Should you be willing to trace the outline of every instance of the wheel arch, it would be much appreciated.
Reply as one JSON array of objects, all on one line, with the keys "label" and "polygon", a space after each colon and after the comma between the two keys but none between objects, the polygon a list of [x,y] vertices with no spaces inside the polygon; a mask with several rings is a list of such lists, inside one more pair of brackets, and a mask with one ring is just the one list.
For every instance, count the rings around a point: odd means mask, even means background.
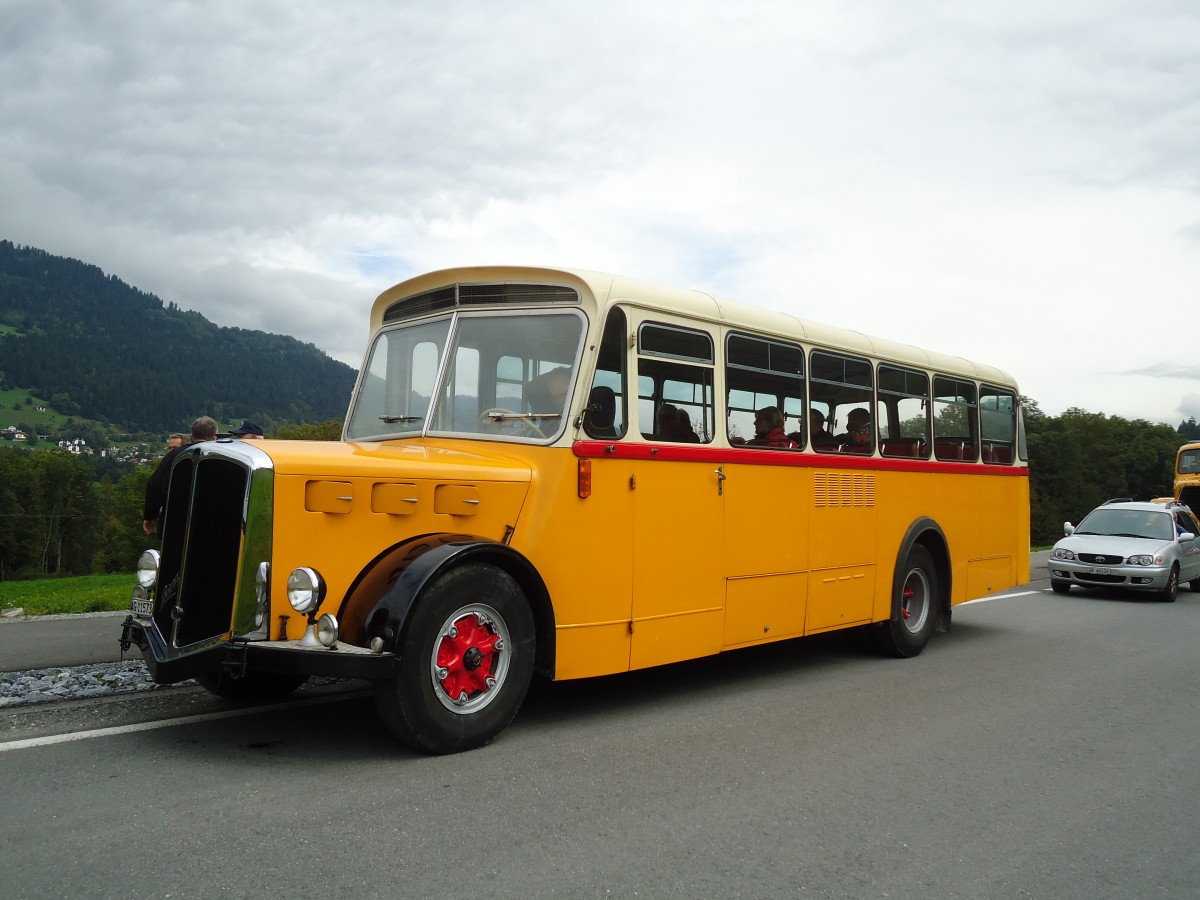
[{"label": "wheel arch", "polygon": [[488,538],[461,534],[431,534],[410,539],[391,547],[377,555],[358,577],[345,596],[338,613],[343,638],[353,645],[367,647],[375,637],[381,638],[385,649],[396,651],[414,605],[428,586],[447,570],[467,562],[484,562],[500,568],[516,581],[529,602],[536,629],[536,672],[552,677],[555,669],[554,615],[549,593],[538,571],[528,559],[511,547]]},{"label": "wheel arch", "polygon": [[892,583],[890,616],[895,619],[900,613],[895,585],[904,575],[903,570],[911,550],[917,546],[923,547],[930,555],[935,565],[938,578],[937,619],[937,630],[948,631],[951,616],[952,576],[948,541],[943,531],[936,521],[928,517],[920,517],[912,522],[906,531],[897,551]]}]

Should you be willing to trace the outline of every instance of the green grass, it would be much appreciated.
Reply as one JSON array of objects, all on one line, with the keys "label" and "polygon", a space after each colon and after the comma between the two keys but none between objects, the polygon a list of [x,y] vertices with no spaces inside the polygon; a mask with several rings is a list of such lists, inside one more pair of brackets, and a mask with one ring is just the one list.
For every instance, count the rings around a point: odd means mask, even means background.
[{"label": "green grass", "polygon": [[22,607],[25,615],[38,615],[125,610],[129,608],[130,595],[136,582],[136,575],[126,574],[84,576],[69,578],[56,578],[0,582],[0,610]]}]

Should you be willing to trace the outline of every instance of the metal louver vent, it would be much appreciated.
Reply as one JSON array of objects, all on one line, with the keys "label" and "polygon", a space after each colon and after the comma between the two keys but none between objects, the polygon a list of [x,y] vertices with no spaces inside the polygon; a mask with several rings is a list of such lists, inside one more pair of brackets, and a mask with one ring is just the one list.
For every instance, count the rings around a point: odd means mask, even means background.
[{"label": "metal louver vent", "polygon": [[875,476],[871,474],[862,474],[814,473],[814,507],[873,507],[875,503]]}]

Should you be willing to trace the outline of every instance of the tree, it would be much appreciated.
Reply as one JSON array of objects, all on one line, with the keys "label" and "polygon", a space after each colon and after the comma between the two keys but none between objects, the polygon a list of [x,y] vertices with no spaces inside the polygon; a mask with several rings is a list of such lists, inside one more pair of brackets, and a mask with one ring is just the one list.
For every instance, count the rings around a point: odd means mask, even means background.
[{"label": "tree", "polygon": [[342,423],[341,419],[330,419],[320,423],[281,426],[273,437],[280,439],[295,440],[311,440],[334,441],[341,439]]},{"label": "tree", "polygon": [[103,521],[102,539],[91,560],[91,572],[98,574],[131,571],[142,552],[155,546],[154,538],[146,536],[142,527],[142,510],[147,482],[155,469],[155,465],[143,465],[123,477],[114,485],[104,485],[107,515]]}]

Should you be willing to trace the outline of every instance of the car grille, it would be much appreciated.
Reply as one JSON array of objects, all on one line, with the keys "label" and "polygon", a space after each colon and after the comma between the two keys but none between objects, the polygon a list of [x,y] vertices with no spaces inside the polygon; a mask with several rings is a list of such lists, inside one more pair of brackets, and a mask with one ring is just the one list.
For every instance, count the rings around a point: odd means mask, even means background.
[{"label": "car grille", "polygon": [[1082,562],[1094,565],[1118,565],[1124,562],[1124,557],[1111,554],[1101,555],[1099,554],[1077,553],[1077,559]]},{"label": "car grille", "polygon": [[165,512],[159,583],[153,618],[157,628],[170,647],[181,649],[223,637],[231,630],[242,543],[243,514],[250,475],[245,465],[237,460],[197,450],[178,460],[172,471]]}]

